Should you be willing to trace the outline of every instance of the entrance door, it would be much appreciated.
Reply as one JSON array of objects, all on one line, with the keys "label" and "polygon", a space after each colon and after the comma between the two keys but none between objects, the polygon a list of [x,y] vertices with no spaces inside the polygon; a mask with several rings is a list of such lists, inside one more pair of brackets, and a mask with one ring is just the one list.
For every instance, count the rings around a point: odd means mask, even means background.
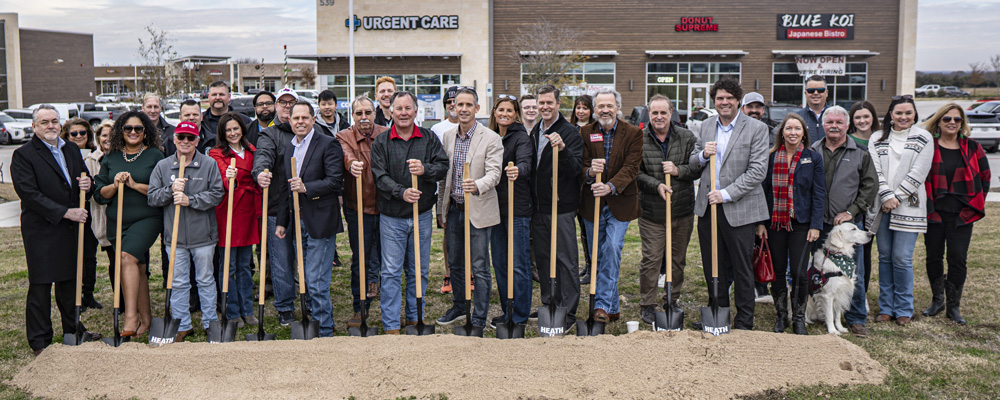
[{"label": "entrance door", "polygon": [[705,108],[714,108],[709,95],[710,84],[690,84],[688,88],[688,104],[689,116],[693,116],[699,110]]}]

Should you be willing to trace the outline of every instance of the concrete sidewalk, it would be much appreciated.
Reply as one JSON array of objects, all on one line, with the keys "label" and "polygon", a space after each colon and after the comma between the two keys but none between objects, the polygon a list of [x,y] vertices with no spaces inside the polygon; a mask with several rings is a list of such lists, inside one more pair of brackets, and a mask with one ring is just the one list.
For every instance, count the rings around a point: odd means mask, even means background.
[{"label": "concrete sidewalk", "polygon": [[8,202],[0,204],[0,228],[9,227],[16,227],[20,226],[20,200],[16,201]]}]

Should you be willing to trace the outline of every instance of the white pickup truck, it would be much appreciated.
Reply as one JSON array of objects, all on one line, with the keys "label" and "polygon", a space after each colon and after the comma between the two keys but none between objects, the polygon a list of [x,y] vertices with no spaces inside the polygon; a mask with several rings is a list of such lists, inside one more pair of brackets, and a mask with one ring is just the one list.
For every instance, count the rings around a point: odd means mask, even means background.
[{"label": "white pickup truck", "polygon": [[915,96],[927,96],[931,91],[936,95],[941,88],[941,85],[927,84],[929,85],[924,85],[919,88],[915,89]]}]

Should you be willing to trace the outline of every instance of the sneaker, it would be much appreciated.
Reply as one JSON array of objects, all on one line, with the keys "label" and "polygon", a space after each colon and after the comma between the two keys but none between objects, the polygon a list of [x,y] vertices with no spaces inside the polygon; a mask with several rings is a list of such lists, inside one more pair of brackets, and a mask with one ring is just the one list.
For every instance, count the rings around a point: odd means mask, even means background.
[{"label": "sneaker", "polygon": [[248,325],[253,326],[257,326],[259,322],[253,315],[242,316],[243,321]]},{"label": "sneaker", "polygon": [[245,323],[242,319],[238,319],[237,322],[237,329],[241,329],[245,327]]},{"label": "sneaker", "polygon": [[456,307],[452,307],[441,317],[435,322],[441,326],[447,326],[457,322],[464,322],[466,318],[464,311],[459,309]]},{"label": "sneaker", "polygon": [[505,323],[507,319],[508,318],[504,315],[500,315],[500,316],[495,317],[489,321],[489,327],[493,329],[496,329],[497,325],[500,325]]},{"label": "sneaker", "polygon": [[664,288],[665,286],[665,281],[666,275],[664,274],[660,274],[658,278],[657,284],[658,288]]},{"label": "sneaker", "polygon": [[866,338],[868,332],[866,326],[862,324],[858,323],[859,324],[854,324],[850,326],[850,330],[853,335],[860,338]]},{"label": "sneaker", "polygon": [[773,304],[773,297],[765,291],[762,293],[755,288],[755,303],[764,303]]},{"label": "sneaker", "polygon": [[279,322],[281,326],[289,326],[294,320],[294,315],[292,311],[279,311]]},{"label": "sneaker", "polygon": [[361,320],[360,313],[354,313],[347,323],[348,327],[360,327],[361,325]]},{"label": "sneaker", "polygon": [[528,320],[532,322],[537,322],[538,320],[538,312],[536,311],[537,312],[533,312],[529,315]]},{"label": "sneaker", "polygon": [[648,324],[652,325],[655,321],[655,306],[650,305],[646,306],[642,306],[640,312],[642,321]]},{"label": "sneaker", "polygon": [[441,294],[447,294],[452,292],[452,286],[451,284],[450,277],[445,277],[442,285],[440,289]]}]

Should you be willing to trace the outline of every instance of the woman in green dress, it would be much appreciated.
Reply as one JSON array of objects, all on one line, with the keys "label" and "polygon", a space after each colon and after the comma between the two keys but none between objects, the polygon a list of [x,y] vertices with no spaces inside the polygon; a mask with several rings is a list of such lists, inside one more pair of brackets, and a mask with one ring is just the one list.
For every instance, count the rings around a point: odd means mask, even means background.
[{"label": "woman in green dress", "polygon": [[112,128],[109,151],[102,160],[100,173],[95,178],[96,188],[99,194],[93,197],[101,204],[107,204],[107,238],[115,247],[117,236],[117,205],[118,183],[124,183],[123,204],[122,208],[121,283],[124,298],[125,321],[121,337],[136,336],[147,332],[152,321],[147,274],[149,249],[163,229],[162,208],[148,206],[147,192],[150,176],[156,163],[164,158],[155,126],[143,112],[132,111],[119,117]]}]

